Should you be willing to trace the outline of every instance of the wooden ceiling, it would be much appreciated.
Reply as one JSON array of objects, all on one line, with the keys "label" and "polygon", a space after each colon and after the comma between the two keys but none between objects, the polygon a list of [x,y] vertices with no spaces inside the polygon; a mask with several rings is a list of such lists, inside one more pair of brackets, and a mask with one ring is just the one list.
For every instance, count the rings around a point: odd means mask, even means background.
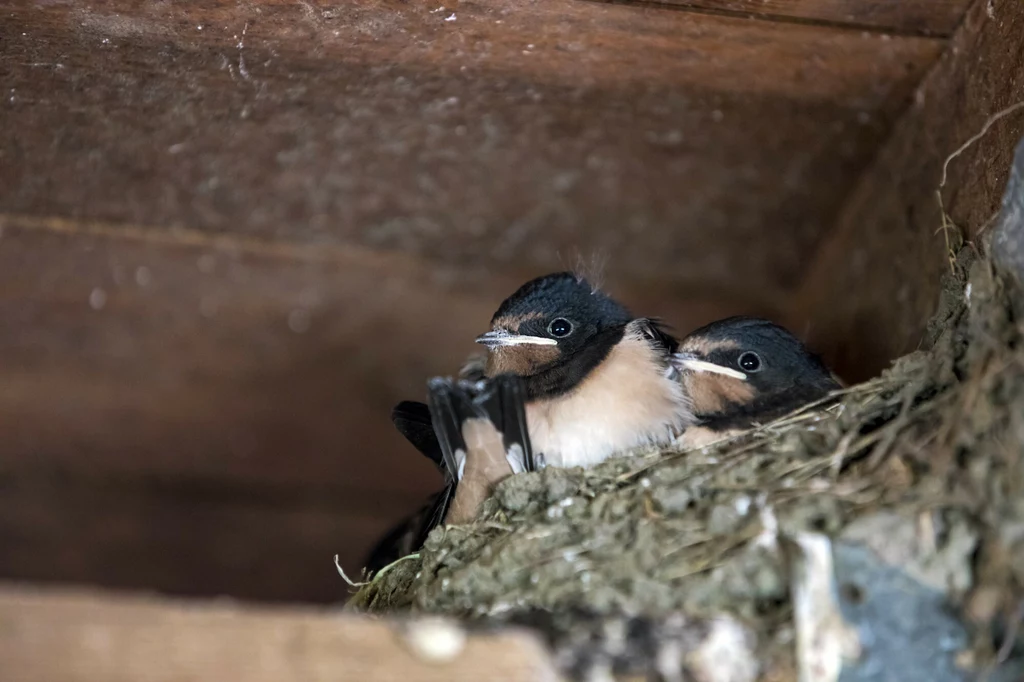
[{"label": "wooden ceiling", "polygon": [[0,538],[3,574],[266,598],[325,599],[343,594],[329,557],[336,552],[354,569],[371,538],[438,484],[435,475],[391,430],[387,412],[399,399],[420,397],[427,376],[454,371],[500,300],[530,275],[601,260],[607,288],[643,313],[664,315],[680,330],[738,311],[783,317],[846,198],[956,28],[969,0],[704,0],[615,4],[577,0],[285,2],[281,0],[175,2],[15,0],[0,10],[0,471]]}]

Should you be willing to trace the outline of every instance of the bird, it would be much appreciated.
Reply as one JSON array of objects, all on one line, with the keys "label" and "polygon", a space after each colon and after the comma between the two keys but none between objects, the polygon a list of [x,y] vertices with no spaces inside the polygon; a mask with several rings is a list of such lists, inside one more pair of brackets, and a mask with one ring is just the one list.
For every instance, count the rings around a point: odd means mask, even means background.
[{"label": "bird", "polygon": [[[476,339],[488,349],[485,358],[474,358],[462,368],[462,382],[431,380],[432,405],[404,401],[391,414],[395,425],[419,451],[436,463],[447,484],[419,514],[405,521],[377,546],[371,564],[414,551],[438,523],[471,519],[487,491],[508,473],[548,466],[593,466],[616,454],[647,445],[675,445],[690,449],[722,440],[828,395],[841,386],[826,365],[792,333],[768,319],[736,316],[710,323],[677,340],[657,318],[634,318],[624,306],[572,273],[557,273],[529,281],[501,304],[491,319],[491,329]],[[450,505],[462,483],[467,449],[465,435],[456,427],[472,413],[437,417],[445,409],[433,393],[474,385],[477,391],[498,378],[511,382],[513,377],[522,382],[513,394],[506,393],[506,405],[521,403],[525,420],[493,419],[499,429],[514,426],[514,436],[504,435],[504,449],[493,448],[496,467],[475,467],[465,494],[472,504]],[[530,454],[517,469],[499,465],[513,441]],[[452,506],[461,510],[457,517],[447,516]]]},{"label": "bird", "polygon": [[794,334],[772,321],[758,317],[734,316],[710,323],[683,337],[671,363],[679,370],[681,383],[690,402],[696,422],[683,433],[678,443],[685,447],[698,447],[733,436],[754,426],[782,416],[808,403],[822,399],[840,388],[841,384],[819,356],[810,351]]},{"label": "bird", "polygon": [[[391,414],[396,427],[419,451],[432,460],[444,476],[447,485],[420,513],[399,525],[372,551],[367,570],[381,566],[380,562],[420,545],[433,525],[471,519],[485,492],[508,473],[548,466],[593,466],[620,452],[643,446],[671,443],[694,419],[672,357],[680,345],[657,318],[634,317],[623,305],[574,272],[559,272],[529,280],[501,303],[491,319],[490,328],[475,340],[486,348],[485,358],[473,358],[463,368],[460,381],[436,379],[429,381],[430,405],[405,400]],[[495,437],[480,434],[482,395],[500,395],[505,399],[488,414],[497,413],[508,467],[502,465]],[[518,446],[526,454],[518,466],[508,454]],[[488,452],[483,443],[488,440],[495,444],[484,457],[467,456],[468,451]],[[521,405],[523,421],[508,418],[514,405]],[[477,424],[467,434],[465,420],[473,415]],[[488,466],[468,463],[476,459],[493,463]]]},{"label": "bird", "polygon": [[695,420],[672,358],[680,345],[657,318],[635,317],[620,303],[573,272],[559,272],[531,280],[502,302],[491,319],[491,329],[475,340],[488,349],[482,371],[484,378],[510,373],[522,378],[526,393],[525,410],[530,439],[539,464],[559,467],[592,466],[619,452],[647,445],[667,444]]}]

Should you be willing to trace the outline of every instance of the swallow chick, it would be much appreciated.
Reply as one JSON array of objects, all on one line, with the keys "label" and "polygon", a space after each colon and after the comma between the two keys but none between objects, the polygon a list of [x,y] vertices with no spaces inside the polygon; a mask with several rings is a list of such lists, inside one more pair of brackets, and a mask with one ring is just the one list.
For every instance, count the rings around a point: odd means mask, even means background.
[{"label": "swallow chick", "polygon": [[695,420],[672,358],[679,343],[652,318],[634,318],[624,306],[572,273],[564,272],[533,279],[505,300],[492,317],[490,330],[476,339],[488,349],[482,373],[489,378],[508,373],[521,377],[526,393],[525,411],[529,434],[537,459],[545,465],[565,467],[592,466],[617,453],[642,446],[669,443]]},{"label": "swallow chick", "polygon": [[[458,440],[460,435],[451,418],[443,425],[449,441],[447,447],[432,413],[450,413],[444,402],[465,406],[463,397],[444,396],[444,386],[460,387],[505,376],[518,377],[523,393],[504,392],[506,404],[524,404],[526,430],[512,439],[532,446],[523,460],[526,470],[545,465],[568,467],[594,465],[617,453],[642,446],[670,443],[695,421],[673,358],[680,344],[653,318],[634,318],[625,307],[573,273],[561,272],[533,279],[503,301],[491,319],[491,329],[476,340],[486,348],[486,355],[472,359],[461,371],[464,382],[431,383],[431,405],[409,401],[398,404],[391,415],[397,429],[423,454],[432,460],[445,478],[446,486],[418,513],[400,523],[374,548],[366,565],[372,572],[417,549],[436,524],[467,516],[464,510],[477,508],[479,493],[494,482],[489,472],[501,471],[500,461],[493,467],[477,465]],[[514,419],[501,422],[507,433],[519,428]],[[478,434],[472,430],[460,436],[467,446]]]},{"label": "swallow chick", "polygon": [[776,419],[807,403],[823,398],[841,386],[819,357],[806,348],[803,343],[783,327],[764,319],[748,317],[731,317],[699,328],[683,339],[672,361],[680,373],[680,381],[691,403],[696,423],[681,436],[680,443],[688,447],[698,447],[734,435],[755,425]]}]

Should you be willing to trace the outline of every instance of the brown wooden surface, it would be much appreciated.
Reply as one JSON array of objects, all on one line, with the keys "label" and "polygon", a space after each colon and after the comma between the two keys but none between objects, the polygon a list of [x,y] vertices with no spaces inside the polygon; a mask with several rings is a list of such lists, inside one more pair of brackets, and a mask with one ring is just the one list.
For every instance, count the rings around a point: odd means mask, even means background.
[{"label": "brown wooden surface", "polygon": [[398,249],[447,264],[552,269],[574,249],[612,253],[611,271],[633,276],[732,289],[780,292],[792,285],[845,192],[941,47],[940,41],[664,11],[563,0],[460,4],[452,23],[418,3],[361,1],[328,10],[306,3],[263,2],[246,9],[233,2],[107,3],[83,10],[77,3],[36,6],[16,1],[0,28],[10,74],[5,80],[2,187],[4,213],[86,218],[329,244],[356,243],[379,249]]},{"label": "brown wooden surface", "polygon": [[225,604],[194,603],[81,592],[39,591],[8,585],[0,588],[0,675],[9,682],[203,682],[220,679],[235,682],[420,682],[475,682],[486,679],[531,682],[554,682],[559,679],[546,651],[532,636],[519,632],[471,636],[455,658],[441,662],[427,661],[413,653],[401,629],[390,623],[324,611],[289,609],[258,609]]},{"label": "brown wooden surface", "polygon": [[[938,300],[940,276],[948,268],[936,194],[945,158],[980,131],[989,117],[1024,98],[1024,3],[1011,0],[990,3],[976,2],[946,55],[923,84],[913,109],[901,120],[876,161],[856,185],[841,214],[836,231],[813,264],[795,308],[794,325],[808,332],[810,338],[848,378],[863,378],[886,366],[891,359],[916,348]],[[1024,133],[1024,112],[1018,112],[994,124],[988,134],[951,163],[942,198],[952,219],[969,236],[976,236],[999,208],[1015,146]]]},{"label": "brown wooden surface", "polygon": [[[454,371],[500,300],[528,277],[575,264],[577,253],[606,257],[606,284],[640,313],[665,316],[680,332],[733,312],[779,316],[848,190],[908,103],[913,89],[946,44],[944,40],[657,8],[561,0],[462,1],[449,15],[417,2],[366,0],[331,5],[313,2],[15,2],[0,7],[0,484],[16,491],[0,526],[19,553],[0,552],[0,574],[281,599],[331,599],[339,584],[319,563],[336,552],[354,574],[372,535],[437,486],[437,474],[391,430],[387,412],[400,399],[421,397],[427,376]],[[304,565],[273,576],[277,558],[295,555]],[[199,489],[216,511],[187,515]],[[101,534],[120,514],[136,518],[108,536]],[[161,486],[150,500],[121,491],[152,489]],[[180,570],[153,558],[179,556]],[[231,550],[215,551],[232,534]]]},{"label": "brown wooden surface", "polygon": [[342,555],[352,576],[359,578],[359,552],[386,530],[387,517],[381,511],[408,507],[408,500],[396,490],[378,493],[375,503],[341,485],[303,486],[221,482],[198,478],[123,475],[98,473],[15,470],[0,476],[0,542],[4,577],[42,582],[74,581],[113,588],[158,589],[167,593],[224,595],[261,600],[339,603],[347,599],[348,587],[336,571],[332,556]]},{"label": "brown wooden surface", "polygon": [[749,15],[770,19],[794,19],[915,34],[949,35],[958,25],[970,0],[719,0],[653,0],[653,2],[684,8],[692,8]]}]

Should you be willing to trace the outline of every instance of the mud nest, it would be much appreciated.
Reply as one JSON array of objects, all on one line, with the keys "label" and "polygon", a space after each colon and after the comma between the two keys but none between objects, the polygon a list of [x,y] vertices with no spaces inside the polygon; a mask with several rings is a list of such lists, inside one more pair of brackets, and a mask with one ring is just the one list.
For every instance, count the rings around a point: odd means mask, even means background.
[{"label": "mud nest", "polygon": [[[909,607],[916,622],[938,627],[954,614],[946,629],[926,637],[938,653],[921,653],[924,659],[947,656],[950,670],[986,670],[1011,656],[1024,592],[1024,345],[1010,299],[1020,295],[968,246],[952,259],[937,313],[929,325],[925,349],[901,358],[879,377],[724,442],[688,452],[675,448],[631,453],[588,470],[551,468],[508,478],[497,487],[475,523],[434,529],[421,551],[371,576],[350,602],[350,608],[376,613],[410,611],[494,620],[537,609],[566,614],[584,607],[589,614],[712,619],[727,614],[751,632],[763,669],[792,669],[785,660],[793,648],[793,579],[773,537],[811,533],[831,539],[845,615],[849,618],[882,618],[907,588],[894,589],[881,576],[889,566],[923,596]],[[877,623],[877,636],[900,625]],[[857,557],[866,549],[874,574]]]}]

